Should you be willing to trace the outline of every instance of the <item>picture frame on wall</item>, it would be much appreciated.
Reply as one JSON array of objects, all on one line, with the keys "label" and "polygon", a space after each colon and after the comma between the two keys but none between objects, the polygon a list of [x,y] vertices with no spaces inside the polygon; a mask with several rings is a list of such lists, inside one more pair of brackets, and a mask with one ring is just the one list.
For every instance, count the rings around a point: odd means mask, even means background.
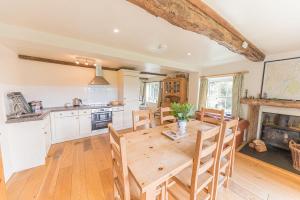
[{"label": "picture frame on wall", "polygon": [[300,71],[300,57],[294,57],[292,58],[280,59],[276,60],[266,61],[264,63],[264,67],[263,72],[261,89],[260,93],[260,97],[264,97],[264,99],[266,95],[268,99],[274,99],[300,101],[300,81],[299,77]]}]

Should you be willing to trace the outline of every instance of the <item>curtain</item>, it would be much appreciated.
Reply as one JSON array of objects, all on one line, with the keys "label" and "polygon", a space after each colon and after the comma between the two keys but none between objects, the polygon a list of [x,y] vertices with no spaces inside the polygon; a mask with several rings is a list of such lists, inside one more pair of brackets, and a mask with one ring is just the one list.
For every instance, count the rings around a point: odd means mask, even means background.
[{"label": "curtain", "polygon": [[242,95],[243,79],[243,74],[239,73],[240,74],[236,74],[233,76],[233,80],[232,97],[232,116],[234,117],[238,117],[240,116],[242,111],[241,112],[241,107],[240,100]]},{"label": "curtain", "polygon": [[139,100],[143,102],[141,103],[145,103],[145,97],[146,87],[146,83],[142,80],[140,80],[140,89]]},{"label": "curtain", "polygon": [[208,88],[208,79],[204,77],[202,78],[201,79],[200,86],[199,101],[199,105],[198,109],[200,110],[202,107],[206,107],[207,94]]},{"label": "curtain", "polygon": [[160,107],[161,107],[162,103],[162,81],[160,81],[159,84],[159,90],[158,101],[157,106]]}]

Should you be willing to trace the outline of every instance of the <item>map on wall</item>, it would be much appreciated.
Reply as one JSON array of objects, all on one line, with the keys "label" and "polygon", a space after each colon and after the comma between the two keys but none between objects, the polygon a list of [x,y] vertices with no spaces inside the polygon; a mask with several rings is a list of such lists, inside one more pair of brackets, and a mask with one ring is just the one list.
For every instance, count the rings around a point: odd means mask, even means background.
[{"label": "map on wall", "polygon": [[287,60],[267,62],[265,68],[265,72],[263,89],[263,93],[267,93],[268,98],[284,99],[293,100],[300,100],[300,58],[291,59]]}]

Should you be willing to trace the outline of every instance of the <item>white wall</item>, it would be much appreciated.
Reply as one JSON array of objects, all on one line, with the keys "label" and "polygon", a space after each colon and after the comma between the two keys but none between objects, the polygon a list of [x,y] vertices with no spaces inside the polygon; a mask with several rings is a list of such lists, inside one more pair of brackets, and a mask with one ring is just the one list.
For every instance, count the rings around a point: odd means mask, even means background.
[{"label": "white wall", "polygon": [[[243,97],[245,93],[245,89],[248,89],[248,96],[251,96],[258,97],[261,88],[262,80],[263,68],[264,62],[253,62],[246,60],[244,61],[231,63],[202,69],[201,74],[202,75],[213,75],[220,74],[237,72],[246,70],[250,72],[244,75]],[[300,56],[300,51],[296,51],[294,52],[290,52],[267,56],[265,60],[267,61],[272,60],[288,58],[299,56]],[[247,118],[247,106],[243,104],[242,110],[243,108],[242,117]]]},{"label": "white wall", "polygon": [[5,123],[7,111],[7,101],[6,96],[7,92],[15,91],[19,91],[23,93],[27,101],[38,100],[42,100],[44,107],[62,106],[68,102],[72,102],[73,97],[78,97],[83,99],[84,103],[107,103],[112,100],[117,99],[117,72],[113,71],[104,71],[103,74],[106,79],[110,82],[111,86],[88,87],[88,84],[95,75],[95,71],[92,69],[53,64],[23,60],[19,59],[16,53],[0,44],[0,132],[2,133],[0,136],[0,143],[3,157],[5,178],[7,180],[12,175],[13,171],[12,164],[10,160],[10,153],[7,144],[7,134],[9,134],[5,129]]}]

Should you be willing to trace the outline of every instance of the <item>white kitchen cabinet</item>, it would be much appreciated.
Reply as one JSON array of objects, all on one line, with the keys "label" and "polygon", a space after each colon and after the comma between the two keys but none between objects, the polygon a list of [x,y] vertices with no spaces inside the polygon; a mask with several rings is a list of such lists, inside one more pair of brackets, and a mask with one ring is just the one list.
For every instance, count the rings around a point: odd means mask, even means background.
[{"label": "white kitchen cabinet", "polygon": [[91,128],[92,130],[91,123],[91,114],[87,114],[83,115],[80,115],[79,118],[79,137],[87,137],[91,135]]},{"label": "white kitchen cabinet", "polygon": [[119,106],[117,107],[113,107],[112,116],[112,122],[113,126],[116,130],[120,130],[123,129],[124,108],[123,106]]},{"label": "white kitchen cabinet", "polygon": [[7,134],[7,139],[9,150],[10,158],[13,168],[13,172],[16,172],[31,168],[45,164],[45,159],[47,154],[46,149],[46,142],[45,135],[43,130],[45,123],[43,119],[38,121],[34,121],[6,124],[5,126]]},{"label": "white kitchen cabinet", "polygon": [[139,77],[133,76],[129,76],[125,75],[124,78],[124,100],[127,101],[135,100],[139,100],[140,88],[140,81]]},{"label": "white kitchen cabinet", "polygon": [[76,139],[90,136],[92,131],[91,122],[91,109],[83,109],[85,110],[71,111],[67,111],[55,112],[51,113],[51,127],[53,131],[52,136],[52,143],[57,143]]},{"label": "white kitchen cabinet", "polygon": [[55,116],[54,121],[53,142],[56,143],[74,139],[78,137],[79,135],[79,119],[78,115],[73,115],[75,116],[68,116],[56,117]]},{"label": "white kitchen cabinet", "polygon": [[51,125],[50,118],[48,115],[44,120],[43,132],[45,137],[45,149],[46,155],[47,155],[51,146],[52,140]]},{"label": "white kitchen cabinet", "polygon": [[119,70],[119,77],[118,81],[119,85],[119,90],[118,92],[119,96],[119,100],[123,102],[124,103],[123,122],[123,127],[124,129],[132,127],[132,111],[135,110],[139,110],[139,106],[140,102],[139,101],[140,85],[139,72],[130,70]]}]

